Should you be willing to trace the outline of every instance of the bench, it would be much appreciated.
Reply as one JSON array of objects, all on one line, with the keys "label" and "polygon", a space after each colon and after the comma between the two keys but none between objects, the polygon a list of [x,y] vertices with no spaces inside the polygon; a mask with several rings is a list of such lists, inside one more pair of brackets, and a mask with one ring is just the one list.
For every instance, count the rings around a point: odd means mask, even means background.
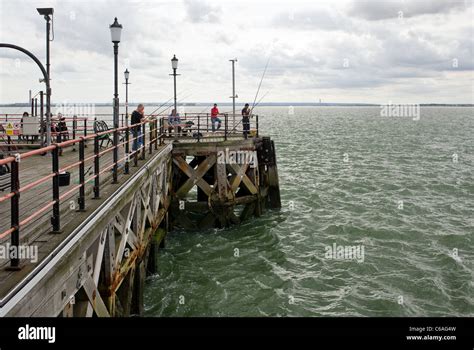
[{"label": "bench", "polygon": [[[94,133],[98,133],[111,130],[105,121],[100,121],[96,120],[95,122],[94,120]],[[104,143],[105,141],[106,143],[105,147],[108,147],[109,143],[113,143],[113,135],[114,134],[111,133],[107,134],[101,135],[98,137],[100,142],[99,147],[102,148]],[[119,135],[119,142],[123,142],[123,135]]]}]

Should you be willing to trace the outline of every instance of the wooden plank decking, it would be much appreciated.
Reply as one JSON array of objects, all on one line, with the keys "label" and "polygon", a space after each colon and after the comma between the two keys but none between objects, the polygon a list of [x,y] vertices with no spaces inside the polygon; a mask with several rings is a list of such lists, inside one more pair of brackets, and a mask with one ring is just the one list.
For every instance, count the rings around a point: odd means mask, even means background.
[{"label": "wooden plank decking", "polygon": [[[61,222],[61,233],[57,234],[51,233],[52,228],[50,220],[52,215],[52,208],[50,208],[27,224],[20,228],[20,244],[26,246],[33,246],[38,248],[38,262],[52,252],[73,230],[121,185],[130,177],[123,175],[123,163],[119,165],[119,184],[112,184],[112,170],[108,171],[100,177],[101,189],[101,199],[93,199],[93,190],[94,180],[90,178],[94,175],[93,158],[85,161],[86,181],[86,212],[77,212],[78,206],[77,201],[79,190],[73,192],[60,202]],[[47,203],[52,201],[52,178],[39,185],[21,193],[20,198],[20,222],[37,212]],[[39,155],[24,159],[20,163],[20,188],[50,174],[52,169],[52,155]],[[37,264],[29,261],[22,261],[22,269],[18,271],[10,271],[6,268],[10,265],[9,259],[0,259],[0,298],[4,297],[7,293],[33,270]],[[10,228],[11,212],[10,199],[0,202],[0,233]],[[60,159],[59,169],[79,161],[78,145],[75,151],[72,146],[65,149]],[[60,196],[79,184],[79,167],[68,170],[71,174],[69,186],[60,187]],[[211,144],[224,141],[224,133],[204,133],[204,138],[200,140],[203,144],[213,145]],[[192,144],[199,141],[188,135],[176,137],[164,137],[164,145],[174,142]],[[100,157],[100,170],[112,164],[112,152],[108,152]],[[133,167],[133,158],[130,163],[130,176],[138,171],[145,162],[139,159],[138,167]],[[85,151],[85,159],[93,156],[93,142],[89,141]],[[228,134],[228,141],[243,139],[242,133]],[[0,239],[0,245],[6,246],[10,241],[10,235]],[[124,156],[124,147],[120,147],[119,152],[119,160]],[[7,195],[10,191],[9,186],[0,196]],[[146,159],[150,158],[148,147],[146,147]],[[10,174],[6,174],[6,179],[10,178]]]},{"label": "wooden plank decking", "polygon": [[[79,190],[73,192],[60,202],[61,222],[62,233],[56,234],[51,233],[52,228],[50,220],[52,213],[51,208],[40,215],[20,229],[20,245],[37,246],[39,258],[38,262],[46,256],[70,234],[81,217],[85,218],[91,213],[127,179],[129,175],[123,175],[123,164],[119,164],[119,184],[112,184],[112,170],[100,176],[101,190],[101,199],[93,199],[93,180],[87,181],[94,174],[92,158],[85,163],[86,177],[86,211],[82,213],[78,212],[77,199],[79,195]],[[20,194],[20,222],[39,210],[46,203],[52,201],[52,178],[48,180],[39,186],[32,188]],[[20,188],[51,173],[52,165],[52,158],[49,154],[44,156],[38,155],[20,161]],[[7,269],[10,263],[8,259],[0,259],[0,297],[2,297],[33,269],[38,264],[27,261],[22,261],[22,269],[18,271],[11,271]],[[1,233],[10,228],[10,199],[0,203],[0,227]],[[73,147],[65,148],[60,159],[60,169],[79,160],[78,146],[74,152]],[[71,174],[69,186],[60,187],[60,194],[64,194],[79,183],[78,167],[68,170]],[[101,170],[112,164],[112,152],[108,152],[100,157]],[[85,151],[85,159],[93,155],[93,142],[89,142]],[[130,175],[135,173],[145,161],[139,160],[138,167],[133,167],[133,158],[130,163]],[[0,240],[0,244],[6,246],[10,241],[10,235]],[[122,146],[119,150],[119,159],[125,156],[124,149]],[[0,192],[0,196],[10,193],[10,187],[4,191]],[[147,147],[146,152],[146,160],[150,157]],[[71,202],[75,203],[75,208],[71,208]]]}]

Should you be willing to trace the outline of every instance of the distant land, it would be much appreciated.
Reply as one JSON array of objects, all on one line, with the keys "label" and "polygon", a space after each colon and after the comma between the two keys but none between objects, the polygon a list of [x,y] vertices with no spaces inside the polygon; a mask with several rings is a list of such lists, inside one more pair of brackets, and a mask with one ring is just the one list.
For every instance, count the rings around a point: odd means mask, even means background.
[{"label": "distant land", "polygon": [[[288,102],[267,102],[258,104],[259,107],[270,107],[275,106],[286,107],[290,106],[297,107],[335,107],[339,106],[344,107],[378,107],[386,104],[355,103],[329,103],[307,102],[296,102],[292,103]],[[421,107],[474,107],[474,104],[469,104],[465,103],[459,104],[448,104],[426,103],[424,104],[420,104]],[[178,104],[181,106],[186,106],[190,107],[195,106],[208,106],[213,104],[215,102],[183,102]],[[30,103],[10,103],[8,104],[0,104],[0,107],[29,107]],[[154,102],[141,102],[146,106],[172,105],[172,103]],[[112,107],[112,103],[90,103],[96,106],[108,106]],[[232,102],[216,102],[221,106],[232,106]],[[79,105],[90,104],[88,103],[78,103],[68,102],[68,105]],[[130,107],[131,106],[137,105],[139,102],[129,102]],[[51,106],[55,106],[58,104],[53,102]],[[237,103],[238,106],[243,105],[243,103]],[[120,106],[124,106],[123,102]],[[392,103],[395,105],[398,103]]]}]

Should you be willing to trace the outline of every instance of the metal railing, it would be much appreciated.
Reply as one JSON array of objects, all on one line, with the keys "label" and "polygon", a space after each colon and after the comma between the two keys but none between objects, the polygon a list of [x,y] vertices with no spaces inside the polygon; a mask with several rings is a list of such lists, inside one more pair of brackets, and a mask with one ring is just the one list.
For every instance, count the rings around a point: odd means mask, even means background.
[{"label": "metal railing", "polygon": [[[46,126],[44,121],[40,124],[28,122],[28,117],[23,118],[21,114],[5,114],[0,116],[0,151],[5,150],[9,152],[27,148],[38,147],[45,145],[44,135]],[[231,114],[226,113],[216,116],[221,120],[220,127],[212,128],[212,116],[208,113],[185,113],[180,117],[181,122],[176,124],[176,129],[184,129],[187,131],[197,132],[197,137],[198,141],[204,138],[222,135],[225,139],[229,134],[236,134],[240,133],[244,135],[242,117],[238,116],[234,119]],[[51,117],[51,135],[53,142],[60,143],[63,141],[94,133],[94,126],[97,121],[105,121],[109,127],[113,125],[113,118],[111,114],[95,114],[89,116],[63,115],[62,120],[55,116]],[[37,124],[38,126],[38,134],[7,134],[4,126],[9,123],[17,124],[21,130],[24,125],[28,125]],[[258,136],[258,115],[252,115],[249,119],[249,128],[248,135]],[[159,118],[162,120],[159,124],[164,126],[163,134],[167,133],[169,116],[157,115],[148,115],[149,118]],[[126,116],[124,113],[119,116],[120,125],[123,127],[127,125]],[[198,137],[200,133],[209,133],[214,134]]]},{"label": "metal railing", "polygon": [[[17,154],[0,159],[0,166],[10,168],[10,192],[0,197],[0,204],[10,200],[10,209],[9,213],[11,218],[9,228],[0,233],[0,240],[11,234],[11,247],[18,249],[20,241],[20,231],[33,222],[51,210],[51,226],[53,232],[61,232],[61,223],[60,204],[72,196],[76,194],[80,212],[86,209],[86,185],[93,181],[93,191],[94,198],[100,198],[101,177],[110,170],[117,173],[119,164],[128,164],[134,157],[134,164],[137,165],[139,153],[141,153],[141,159],[145,159],[146,148],[151,155],[153,149],[157,150],[161,140],[158,130],[158,119],[150,119],[141,123],[88,135],[73,139],[60,142],[21,154]],[[32,157],[51,153],[51,160],[52,172],[24,185],[20,183],[20,162]],[[20,219],[20,196],[48,182],[52,180],[52,186],[49,190],[53,200],[42,202],[25,218]],[[136,129],[141,129],[143,132],[140,146],[110,164],[104,164],[100,161],[106,154],[122,147],[129,151],[128,143],[138,141],[140,136],[129,137]],[[79,149],[77,162],[60,167],[60,151],[77,144]],[[78,170],[79,180],[77,185],[68,185],[68,189],[61,194],[60,189],[60,176],[74,169]],[[101,149],[100,141],[111,136],[115,131],[125,136],[124,140]],[[93,141],[94,145],[93,154],[86,157],[85,147],[88,141]],[[10,268],[18,268],[20,261],[19,257],[10,258]],[[85,168],[87,162],[93,162],[93,174],[87,177]],[[123,175],[128,174],[128,167],[124,167]]]},{"label": "metal railing", "polygon": [[258,115],[251,115],[245,122],[241,116],[238,116],[234,119],[232,115],[226,113],[217,115],[216,117],[212,117],[209,113],[186,113],[180,117],[178,122],[171,120],[176,117],[161,117],[160,122],[161,133],[166,137],[191,137],[199,141],[209,139],[213,139],[220,136],[227,140],[229,136],[258,137],[259,133],[259,124]]},{"label": "metal railing", "polygon": [[[10,170],[0,172],[0,177],[8,180],[10,192],[0,197],[0,207],[4,214],[0,219],[3,225],[0,229],[0,241],[11,235],[11,247],[18,247],[20,243],[20,233],[29,228],[35,230],[34,223],[42,225],[46,215],[50,214],[52,232],[60,232],[62,227],[61,214],[61,205],[76,195],[79,212],[86,209],[88,187],[93,198],[100,198],[101,186],[109,177],[104,177],[110,170],[115,180],[119,174],[128,175],[130,163],[137,167],[139,159],[145,160],[147,153],[152,154],[160,145],[176,138],[200,141],[217,138],[227,140],[228,137],[258,136],[258,116],[252,116],[248,125],[249,133],[245,133],[241,117],[234,121],[228,114],[219,115],[221,126],[215,125],[212,131],[212,122],[217,122],[209,114],[204,114],[184,114],[178,122],[174,120],[169,124],[169,118],[161,116],[149,116],[141,123],[98,132],[94,132],[94,124],[90,127],[90,118],[66,117],[72,124],[71,139],[62,140],[63,131],[56,134],[56,143],[46,147],[6,156],[0,153],[0,168]],[[51,162],[51,171],[45,175],[33,180],[34,176],[23,175],[20,182],[22,161],[34,157],[48,154],[52,156],[41,159],[39,167],[44,169],[44,163]],[[79,149],[77,160],[65,165],[61,165],[61,154],[64,149],[74,150]],[[66,184],[67,188],[61,192],[60,176],[76,171],[77,184]],[[125,153],[115,161],[105,163],[104,159],[106,155],[122,148]],[[10,258],[10,267],[15,270],[20,264],[20,258]],[[33,200],[26,203],[20,201],[21,196],[30,193]],[[86,154],[87,143],[93,141],[93,151]],[[117,142],[110,141],[114,133],[118,134]],[[9,210],[4,210],[8,201],[10,201]],[[50,196],[51,200],[42,198]],[[8,225],[8,219],[6,215],[11,217]]]}]

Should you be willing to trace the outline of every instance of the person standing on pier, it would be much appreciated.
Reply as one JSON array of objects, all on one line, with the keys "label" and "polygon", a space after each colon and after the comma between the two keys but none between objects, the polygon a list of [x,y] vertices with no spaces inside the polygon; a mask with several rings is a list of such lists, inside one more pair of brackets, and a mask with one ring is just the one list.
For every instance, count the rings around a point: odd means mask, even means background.
[{"label": "person standing on pier", "polygon": [[214,106],[211,110],[211,116],[212,132],[216,132],[216,128],[215,124],[217,123],[217,131],[221,126],[221,120],[222,119],[218,118],[219,112],[217,105],[218,104],[214,104]]},{"label": "person standing on pier", "polygon": [[246,140],[247,139],[250,129],[250,110],[249,105],[247,102],[242,110],[242,114],[243,134]]},{"label": "person standing on pier", "polygon": [[68,128],[67,129],[66,118],[60,113],[58,113],[58,119],[57,130],[61,135],[61,140],[65,141],[63,140],[69,139]]},{"label": "person standing on pier", "polygon": [[139,104],[136,110],[132,113],[131,118],[131,123],[132,125],[139,124],[140,124],[135,126],[132,128],[133,140],[134,138],[133,142],[132,151],[136,151],[143,146],[142,132],[142,128],[140,123],[143,121],[144,117],[144,106],[143,104]]}]

